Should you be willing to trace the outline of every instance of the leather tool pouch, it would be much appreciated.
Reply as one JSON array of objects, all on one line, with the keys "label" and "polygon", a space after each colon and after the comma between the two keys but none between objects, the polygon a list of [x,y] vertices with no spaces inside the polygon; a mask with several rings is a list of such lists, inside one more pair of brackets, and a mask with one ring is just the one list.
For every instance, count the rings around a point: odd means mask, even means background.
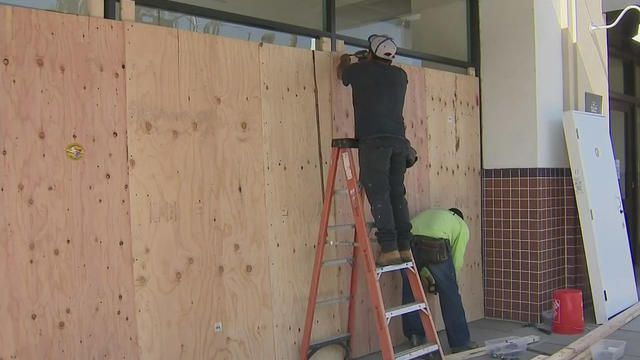
[{"label": "leather tool pouch", "polygon": [[415,164],[418,160],[418,158],[417,151],[411,146],[409,146],[409,150],[407,155],[406,164],[406,168],[410,168],[415,165]]},{"label": "leather tool pouch", "polygon": [[415,235],[412,244],[412,251],[417,263],[422,264],[439,264],[449,259],[449,253],[447,247],[447,240],[434,238],[425,236]]}]

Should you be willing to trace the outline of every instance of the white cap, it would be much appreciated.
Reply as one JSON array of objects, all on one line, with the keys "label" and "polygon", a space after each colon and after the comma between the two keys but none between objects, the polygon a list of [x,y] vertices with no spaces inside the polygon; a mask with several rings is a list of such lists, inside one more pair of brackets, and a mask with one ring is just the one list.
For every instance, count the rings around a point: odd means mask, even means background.
[{"label": "white cap", "polygon": [[393,60],[395,56],[397,49],[396,45],[391,37],[384,35],[380,35],[374,34],[369,37],[370,50],[378,57],[389,60]]}]

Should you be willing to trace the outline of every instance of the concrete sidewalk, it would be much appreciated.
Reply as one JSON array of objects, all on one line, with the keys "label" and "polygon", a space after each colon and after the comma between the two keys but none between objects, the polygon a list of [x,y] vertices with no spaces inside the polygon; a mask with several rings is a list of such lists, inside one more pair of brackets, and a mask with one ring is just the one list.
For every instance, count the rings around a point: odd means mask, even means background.
[{"label": "concrete sidewalk", "polygon": [[[469,324],[472,339],[482,346],[486,340],[511,336],[520,336],[535,335],[540,337],[540,342],[529,345],[527,352],[519,360],[527,360],[539,355],[549,355],[556,352],[572,342],[578,339],[597,327],[593,322],[588,320],[583,334],[570,336],[555,334],[547,335],[536,329],[528,327],[524,327],[524,323],[490,319],[480,319]],[[626,341],[625,352],[623,359],[633,360],[640,360],[640,317],[636,318],[606,338]],[[356,359],[359,360],[378,360],[383,359],[379,353],[375,353]],[[449,353],[445,332],[441,331],[439,336],[446,353]],[[472,358],[479,360],[483,360],[492,359],[488,355]],[[407,348],[406,343],[398,348]]]}]

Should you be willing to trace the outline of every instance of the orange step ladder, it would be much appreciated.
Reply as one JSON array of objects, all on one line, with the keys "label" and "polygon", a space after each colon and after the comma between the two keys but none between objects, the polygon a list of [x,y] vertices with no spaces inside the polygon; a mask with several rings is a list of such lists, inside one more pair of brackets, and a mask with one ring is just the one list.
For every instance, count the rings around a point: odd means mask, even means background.
[{"label": "orange step ladder", "polygon": [[[333,139],[331,162],[325,194],[308,303],[301,353],[301,360],[307,360],[322,347],[330,345],[341,345],[347,352],[347,357],[350,357],[350,342],[355,322],[355,294],[357,287],[357,273],[360,261],[363,261],[365,276],[376,323],[383,360],[403,360],[414,359],[438,352],[442,360],[444,357],[431,314],[420,280],[419,272],[414,261],[382,267],[376,266],[371,248],[362,200],[363,196],[362,191],[359,187],[358,178],[354,162],[353,149],[358,147],[356,139]],[[338,335],[311,343],[313,320],[316,306],[339,303],[349,301],[347,333]],[[421,320],[428,343],[395,353],[388,325],[392,318],[416,311],[420,314]],[[320,276],[323,267],[340,265],[349,263],[352,267],[350,290],[350,296],[319,301],[317,299]],[[415,302],[385,310],[379,281],[381,275],[393,271],[405,271],[410,283]],[[334,191],[335,181],[338,164],[341,159],[347,183],[347,194],[350,200],[354,218],[354,224],[328,226],[329,218]],[[354,242],[337,242],[337,245],[346,245],[353,246],[353,257],[349,258],[323,260],[324,251],[327,240],[328,231],[350,230],[355,228]]]}]

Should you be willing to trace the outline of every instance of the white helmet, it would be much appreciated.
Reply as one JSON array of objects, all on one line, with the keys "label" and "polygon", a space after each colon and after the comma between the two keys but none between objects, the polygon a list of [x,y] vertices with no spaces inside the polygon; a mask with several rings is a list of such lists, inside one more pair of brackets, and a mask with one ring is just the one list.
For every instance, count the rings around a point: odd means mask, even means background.
[{"label": "white helmet", "polygon": [[380,58],[388,60],[393,60],[397,51],[397,47],[395,43],[392,38],[386,35],[380,35],[374,34],[369,37],[369,45],[371,52]]}]

